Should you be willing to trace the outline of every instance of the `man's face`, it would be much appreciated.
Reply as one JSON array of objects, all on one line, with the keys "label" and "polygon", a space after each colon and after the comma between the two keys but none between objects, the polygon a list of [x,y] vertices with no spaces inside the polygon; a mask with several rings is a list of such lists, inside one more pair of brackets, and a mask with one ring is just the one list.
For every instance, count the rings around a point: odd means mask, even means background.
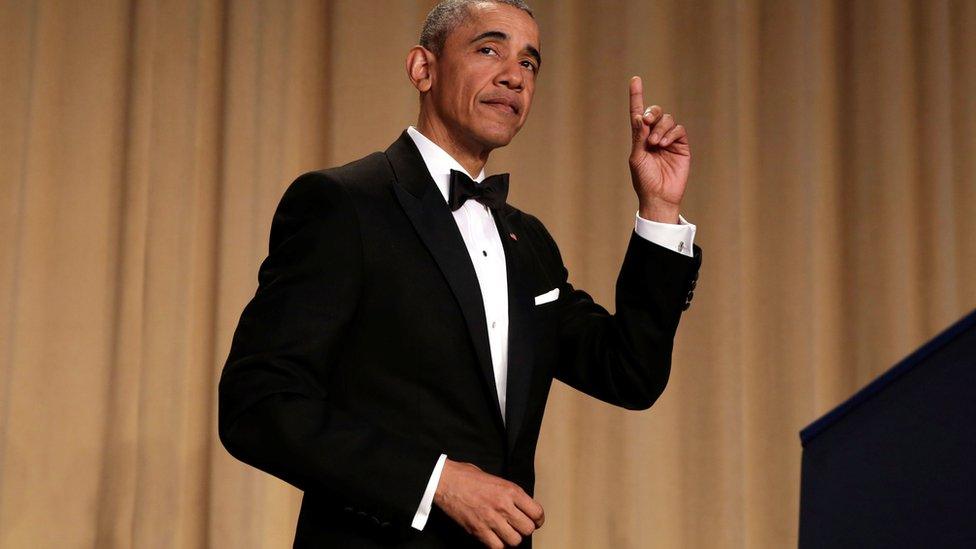
[{"label": "man's face", "polygon": [[523,125],[529,112],[540,62],[538,28],[532,17],[520,9],[502,4],[486,3],[469,6],[470,18],[447,37],[443,50],[437,58],[431,71],[432,80],[429,98],[435,114],[455,137],[491,149],[507,145]]}]

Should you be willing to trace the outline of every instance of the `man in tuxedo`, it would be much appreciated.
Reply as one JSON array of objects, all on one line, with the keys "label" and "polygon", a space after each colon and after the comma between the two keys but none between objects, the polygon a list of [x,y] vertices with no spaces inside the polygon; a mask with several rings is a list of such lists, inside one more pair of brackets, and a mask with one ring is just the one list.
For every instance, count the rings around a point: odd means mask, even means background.
[{"label": "man in tuxedo", "polygon": [[640,206],[617,282],[614,316],[570,283],[556,243],[539,220],[507,203],[508,173],[485,177],[483,168],[492,149],[507,145],[527,119],[542,58],[533,12],[520,0],[447,0],[429,13],[419,44],[409,51],[405,69],[422,98],[418,120],[387,148],[340,167],[303,174],[287,188],[273,218],[268,255],[259,268],[257,292],[242,313],[219,384],[219,436],[230,454],[305,491],[295,537],[295,547],[400,547],[531,546],[531,533],[545,522],[542,506],[533,499],[535,449],[553,377],[608,403],[634,410],[649,408],[662,393],[669,375],[673,340],[681,313],[690,303],[701,257],[692,226],[678,215],[691,161],[686,130],[656,105],[644,110],[641,79],[630,80],[631,176]]}]

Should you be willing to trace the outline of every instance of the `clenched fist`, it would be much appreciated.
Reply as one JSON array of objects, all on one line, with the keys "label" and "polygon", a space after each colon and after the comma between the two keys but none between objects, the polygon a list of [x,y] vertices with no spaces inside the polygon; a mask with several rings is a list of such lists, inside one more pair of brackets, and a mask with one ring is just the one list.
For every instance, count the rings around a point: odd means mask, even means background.
[{"label": "clenched fist", "polygon": [[630,82],[630,113],[632,132],[632,149],[629,160],[632,182],[639,199],[641,217],[657,222],[678,223],[679,207],[687,183],[690,166],[690,148],[685,128],[674,120],[673,116],[656,104],[644,109],[643,87],[640,77],[634,76]]},{"label": "clenched fist", "polygon": [[456,522],[490,548],[500,548],[519,545],[523,539],[544,524],[544,509],[516,484],[485,472],[475,465],[446,459],[434,498],[434,503]]}]

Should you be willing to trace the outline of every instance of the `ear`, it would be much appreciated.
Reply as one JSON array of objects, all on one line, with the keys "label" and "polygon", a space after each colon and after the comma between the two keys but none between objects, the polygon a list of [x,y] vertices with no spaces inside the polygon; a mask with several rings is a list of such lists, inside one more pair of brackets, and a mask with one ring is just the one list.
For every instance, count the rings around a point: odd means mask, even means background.
[{"label": "ear", "polygon": [[435,57],[433,53],[420,45],[416,45],[409,50],[406,60],[406,68],[408,76],[415,87],[422,93],[428,91],[432,85],[432,72],[431,68],[435,61]]}]

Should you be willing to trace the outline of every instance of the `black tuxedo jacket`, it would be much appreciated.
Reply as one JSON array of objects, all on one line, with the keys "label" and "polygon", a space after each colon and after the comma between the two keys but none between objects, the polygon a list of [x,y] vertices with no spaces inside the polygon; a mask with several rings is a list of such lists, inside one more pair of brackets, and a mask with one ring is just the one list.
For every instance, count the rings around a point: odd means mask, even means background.
[{"label": "black tuxedo jacket", "polygon": [[[647,409],[663,391],[669,376],[673,340],[682,311],[688,306],[700,263],[700,248],[692,259],[632,234],[617,281],[615,316],[571,285],[555,242],[538,219],[509,205],[493,211],[506,255],[510,322],[506,424],[502,417],[495,388],[483,303],[476,274],[454,218],[406,131],[384,152],[377,152],[344,166],[301,175],[285,192],[273,218],[268,255],[259,268],[257,292],[243,310],[219,384],[219,437],[230,454],[305,491],[295,537],[295,547],[476,547],[475,540],[435,505],[423,532],[410,526],[440,452],[517,483],[531,496],[534,490],[534,454],[551,382],[555,378],[599,399],[629,409]],[[536,306],[533,297],[559,287],[558,300]]]}]

